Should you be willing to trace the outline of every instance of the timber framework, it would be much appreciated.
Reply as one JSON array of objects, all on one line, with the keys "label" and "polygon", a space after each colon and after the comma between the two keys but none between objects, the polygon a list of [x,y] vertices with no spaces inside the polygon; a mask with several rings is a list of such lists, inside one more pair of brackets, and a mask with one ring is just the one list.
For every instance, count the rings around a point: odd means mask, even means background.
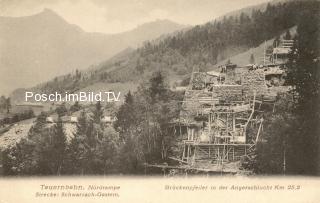
[{"label": "timber framework", "polygon": [[207,72],[193,71],[191,76],[189,85],[186,89],[184,98],[182,102],[179,119],[172,122],[172,126],[174,134],[177,138],[177,144],[175,156],[169,158],[179,163],[178,165],[171,165],[149,164],[148,167],[162,168],[163,171],[183,171],[237,173],[242,172],[241,162],[245,157],[250,158],[250,154],[254,152],[257,143],[264,141],[263,137],[264,111],[274,112],[276,108],[276,96],[280,93],[288,92],[290,87],[284,85],[286,70],[285,62],[277,63],[272,59],[269,65],[264,60],[264,64],[259,66],[253,65],[242,67],[230,63],[220,67],[218,71],[211,71]]}]

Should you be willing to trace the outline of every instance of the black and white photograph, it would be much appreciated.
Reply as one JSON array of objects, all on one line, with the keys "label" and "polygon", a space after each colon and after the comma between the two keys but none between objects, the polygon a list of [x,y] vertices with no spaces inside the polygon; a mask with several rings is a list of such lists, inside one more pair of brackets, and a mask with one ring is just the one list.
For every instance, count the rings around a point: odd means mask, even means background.
[{"label": "black and white photograph", "polygon": [[[235,183],[239,177],[248,179],[283,178],[319,180],[314,187],[319,188],[320,164],[320,1],[315,0],[108,0],[0,0],[0,179],[11,181],[19,180],[66,179],[101,178],[106,181],[110,178],[133,178],[141,181],[154,178],[161,181],[182,179],[191,184],[194,178],[227,178]],[[49,186],[44,181],[36,189],[55,191],[69,190],[71,186]],[[298,191],[304,188],[302,184],[285,185],[285,189]],[[317,202],[320,198],[314,191],[304,202]],[[89,186],[89,190],[104,190],[104,187]],[[179,190],[174,186],[167,186],[162,190]],[[1,195],[0,203],[12,203]],[[85,190],[81,185],[72,187],[72,190]],[[258,186],[247,190],[261,190]],[[156,202],[144,198],[143,202]]]}]

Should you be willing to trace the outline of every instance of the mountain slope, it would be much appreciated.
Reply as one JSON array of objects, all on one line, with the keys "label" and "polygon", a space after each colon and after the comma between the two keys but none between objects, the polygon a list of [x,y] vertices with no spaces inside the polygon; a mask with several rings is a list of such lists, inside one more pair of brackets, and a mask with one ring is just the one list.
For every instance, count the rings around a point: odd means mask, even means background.
[{"label": "mountain slope", "polygon": [[264,12],[269,4],[270,5],[275,5],[292,1],[297,1],[295,0],[274,0],[266,2],[260,4],[249,6],[238,10],[232,11],[226,14],[225,15],[218,18],[215,20],[221,20],[225,17],[229,17],[231,16],[235,17],[239,17],[241,13],[248,15],[251,15],[252,11],[257,10],[261,10],[259,11]]},{"label": "mountain slope", "polygon": [[[168,77],[168,82],[172,85],[180,85],[190,74],[194,70],[206,71],[215,69],[216,65],[225,60],[238,55],[242,61],[240,65],[247,64],[250,56],[248,50],[253,49],[256,53],[260,52],[263,53],[261,44],[278,36],[297,25],[301,19],[301,12],[318,12],[320,9],[320,2],[316,1],[290,1],[283,4],[275,5],[268,4],[264,11],[257,10],[253,11],[251,15],[242,14],[228,17],[214,23],[209,23],[179,32],[161,39],[146,43],[141,47],[134,51],[119,56],[102,64],[94,70],[87,71],[83,71],[80,76],[76,74],[67,75],[60,78],[35,87],[35,90],[42,92],[76,92],[89,86],[94,89],[96,83],[103,83],[107,89],[108,84],[121,83],[133,83],[137,84],[142,80],[146,80],[154,71],[163,71]],[[255,58],[259,58],[258,54]]]},{"label": "mountain slope", "polygon": [[[255,60],[255,64],[263,64],[263,58],[264,50],[270,48],[268,47],[272,47],[274,42],[275,38],[273,38],[268,40],[256,47],[250,49],[246,51],[221,61],[216,64],[215,67],[226,64],[229,60],[233,63],[236,64],[241,67],[248,65],[250,63],[250,59],[251,55],[252,54]],[[295,36],[297,27],[296,26],[288,30],[290,31],[291,36]],[[286,32],[285,32],[280,35],[280,38],[283,38],[285,36]]]},{"label": "mountain slope", "polygon": [[[306,12],[318,12],[320,7],[320,1],[289,1],[282,4],[267,4],[265,9],[261,10],[255,10],[249,15],[242,13],[224,18],[217,22],[194,27],[178,34],[170,36],[160,41],[147,43],[142,47],[137,50],[135,54],[131,54],[131,58],[117,69],[106,74],[105,80],[111,82],[115,81],[118,82],[132,81],[157,70],[167,71],[172,76],[178,76],[182,78],[193,70],[200,70],[204,71],[213,69],[217,63],[228,59],[250,49],[258,46],[265,41],[275,38],[298,24],[301,19],[301,13]],[[96,74],[103,74],[102,70]]]},{"label": "mountain slope", "polygon": [[0,63],[0,93],[7,93],[18,87],[28,87],[52,78],[55,76],[65,74],[76,69],[82,69],[105,60],[129,46],[139,46],[143,41],[153,39],[165,34],[179,30],[185,26],[165,20],[160,20],[142,25],[133,30],[123,33],[111,35],[99,33],[87,33],[75,25],[69,24],[65,20],[49,9],[46,9],[42,12],[33,16],[19,17],[0,17],[0,50],[1,54]]}]

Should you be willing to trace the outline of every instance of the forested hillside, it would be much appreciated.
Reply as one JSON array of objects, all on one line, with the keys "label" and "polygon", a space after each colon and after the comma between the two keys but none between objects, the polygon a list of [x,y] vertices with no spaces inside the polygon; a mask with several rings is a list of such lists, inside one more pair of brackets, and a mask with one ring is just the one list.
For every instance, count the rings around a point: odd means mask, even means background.
[{"label": "forested hillside", "polygon": [[111,83],[120,82],[125,83],[131,81],[138,82],[142,79],[149,76],[152,72],[160,70],[167,73],[172,85],[174,81],[180,81],[188,76],[194,70],[207,70],[214,69],[214,65],[218,62],[257,46],[266,40],[274,38],[278,36],[282,33],[298,24],[303,13],[315,13],[319,11],[320,7],[320,2],[316,1],[290,1],[285,3],[269,4],[263,11],[257,10],[253,10],[250,16],[242,12],[240,15],[226,17],[219,20],[195,27],[160,40],[148,42],[136,50],[120,56],[117,58],[103,64],[94,70],[88,71],[82,73],[78,72],[61,77],[37,87],[40,91],[48,92],[57,91],[66,91],[73,92],[87,86],[98,82]]}]

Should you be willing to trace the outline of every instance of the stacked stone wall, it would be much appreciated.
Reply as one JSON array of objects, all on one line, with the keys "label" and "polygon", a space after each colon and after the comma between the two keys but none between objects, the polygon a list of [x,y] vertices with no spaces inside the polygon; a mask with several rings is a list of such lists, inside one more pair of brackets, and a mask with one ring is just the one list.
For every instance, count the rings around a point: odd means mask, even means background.
[{"label": "stacked stone wall", "polygon": [[243,90],[242,92],[243,87],[240,85],[217,85],[212,87],[212,93],[213,98],[216,98],[220,100],[221,101],[229,102],[232,101],[241,101],[243,98]]},{"label": "stacked stone wall", "polygon": [[243,87],[244,94],[251,96],[256,92],[256,95],[264,95],[266,92],[267,87],[266,84],[265,79],[265,75],[263,70],[256,70],[254,71],[250,71],[242,73],[241,82],[241,84]]}]

